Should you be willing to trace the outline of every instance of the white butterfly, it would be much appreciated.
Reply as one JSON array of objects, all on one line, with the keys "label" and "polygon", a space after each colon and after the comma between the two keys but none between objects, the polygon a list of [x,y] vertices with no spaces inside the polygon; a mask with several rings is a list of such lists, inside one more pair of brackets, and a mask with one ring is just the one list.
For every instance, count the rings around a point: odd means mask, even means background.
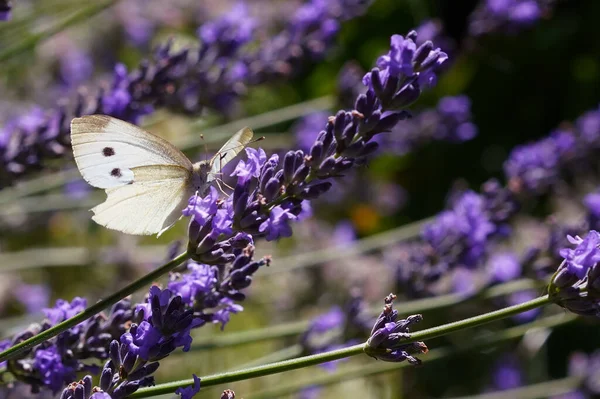
[{"label": "white butterfly", "polygon": [[165,140],[141,129],[134,125],[106,115],[90,115],[72,119],[71,125],[71,140],[75,161],[83,177],[90,185],[105,189],[107,194],[106,201],[93,208],[94,215],[92,219],[102,226],[129,234],[142,235],[161,234],[170,227],[180,218],[189,198],[196,192],[203,195],[224,165],[233,159],[251,140],[253,136],[252,130],[246,127],[234,134],[211,160],[193,164],[182,152]]}]

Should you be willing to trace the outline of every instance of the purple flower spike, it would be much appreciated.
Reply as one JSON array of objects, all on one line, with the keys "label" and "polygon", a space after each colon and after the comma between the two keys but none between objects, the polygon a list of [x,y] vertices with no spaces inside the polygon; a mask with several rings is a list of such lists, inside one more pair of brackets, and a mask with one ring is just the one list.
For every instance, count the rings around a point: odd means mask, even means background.
[{"label": "purple flower spike", "polygon": [[559,267],[552,279],[548,289],[550,298],[557,304],[577,314],[593,316],[600,316],[600,268],[598,264],[600,260],[600,234],[592,229],[585,238],[567,236],[570,243],[577,245],[575,249],[560,249],[560,255],[565,259]]},{"label": "purple flower spike", "polygon": [[193,379],[194,381],[193,385],[188,387],[182,388],[181,387],[176,389],[175,394],[182,396],[181,397],[181,399],[192,399],[200,390],[200,382],[201,384],[200,378],[193,374]]},{"label": "purple flower spike", "polygon": [[562,249],[559,254],[565,259],[568,270],[580,279],[584,278],[590,268],[595,267],[600,260],[600,235],[597,231],[591,230],[584,240],[578,236],[574,237],[570,236],[567,237],[570,243],[577,245],[576,249]]},{"label": "purple flower spike", "polygon": [[391,45],[389,53],[380,57],[377,62],[378,68],[375,68],[364,76],[363,84],[376,94],[382,104],[383,110],[401,110],[418,99],[421,85],[432,87],[437,81],[436,74],[447,60],[447,55],[438,48],[434,49],[432,42],[428,41],[417,47],[415,41],[417,37],[417,33],[413,31],[405,36],[393,35],[391,39]]},{"label": "purple flower spike", "polygon": [[429,348],[422,342],[416,342],[402,345],[402,341],[410,337],[410,332],[409,327],[421,321],[422,315],[414,315],[410,316],[405,319],[397,320],[398,316],[398,312],[393,309],[393,300],[397,297],[391,293],[385,300],[385,305],[383,310],[374,325],[364,350],[366,354],[377,359],[390,362],[400,362],[406,360],[411,364],[416,365],[422,363],[419,359],[412,356],[412,354],[427,353]]}]

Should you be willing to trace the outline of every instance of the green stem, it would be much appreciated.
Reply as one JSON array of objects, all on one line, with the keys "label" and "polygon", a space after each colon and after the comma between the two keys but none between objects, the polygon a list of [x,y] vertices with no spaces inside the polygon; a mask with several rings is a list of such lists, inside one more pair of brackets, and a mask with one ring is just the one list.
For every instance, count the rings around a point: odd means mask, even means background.
[{"label": "green stem", "polygon": [[147,287],[158,278],[172,270],[186,260],[190,258],[190,254],[184,252],[162,266],[107,297],[74,316],[36,335],[31,338],[21,342],[0,353],[0,362],[13,358],[20,353],[56,336],[67,329],[71,328],[97,314],[116,303],[120,300],[140,289]]},{"label": "green stem", "polygon": [[95,2],[88,6],[77,11],[54,26],[41,32],[36,33],[13,45],[8,47],[1,52],[0,53],[0,62],[4,62],[10,58],[36,46],[40,42],[47,39],[69,27],[85,20],[111,6],[118,0],[109,0],[102,2]]},{"label": "green stem", "polygon": [[410,338],[405,341],[400,345],[417,341],[423,341],[452,333],[458,331],[475,327],[518,314],[543,306],[547,305],[552,303],[547,294],[538,298],[519,304],[491,312],[469,318],[455,322],[412,333]]},{"label": "green stem", "polygon": [[[309,386],[324,386],[336,384],[342,381],[351,380],[394,371],[411,366],[406,362],[396,363],[374,362],[368,365],[362,364],[344,369],[332,374],[322,374],[311,377],[310,380],[297,381],[281,386],[273,387],[254,393],[245,393],[243,398],[262,399],[275,399],[291,395]],[[526,324],[513,327],[495,333],[495,334],[478,336],[459,347],[449,347],[434,349],[427,353],[426,365],[432,362],[475,350],[484,349],[488,350],[493,346],[497,346],[505,342],[520,338],[532,329],[552,328],[569,323],[578,318],[572,314],[558,314]],[[511,395],[505,397],[516,397]]]},{"label": "green stem", "polygon": [[[365,343],[349,347],[315,355],[308,356],[259,366],[236,371],[221,373],[201,378],[201,386],[206,388],[212,386],[232,382],[255,378],[283,372],[302,368],[327,362],[362,354]],[[163,384],[157,385],[153,387],[139,390],[127,398],[139,398],[174,392],[177,388],[187,386],[193,384],[193,380],[189,379]]]},{"label": "green stem", "polygon": [[[348,357],[357,355],[363,352],[366,344],[362,343],[354,346],[332,351],[279,362],[231,372],[227,372],[201,378],[201,385],[206,388],[211,386],[269,375],[302,368]],[[550,298],[546,295],[527,302],[492,312],[451,323],[412,333],[410,337],[402,341],[402,346],[417,341],[423,341],[458,331],[475,327],[508,317],[533,309],[550,304]],[[139,398],[174,392],[177,388],[192,385],[194,380],[188,379],[180,381],[157,385],[153,387],[141,389],[129,397],[131,398]]]}]

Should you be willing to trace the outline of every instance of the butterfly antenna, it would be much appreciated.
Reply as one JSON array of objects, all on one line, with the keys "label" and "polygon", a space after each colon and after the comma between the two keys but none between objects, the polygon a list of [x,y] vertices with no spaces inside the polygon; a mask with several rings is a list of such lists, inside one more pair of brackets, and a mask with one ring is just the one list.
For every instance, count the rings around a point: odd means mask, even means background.
[{"label": "butterfly antenna", "polygon": [[200,138],[202,141],[204,147],[205,157],[205,161],[208,160],[208,147],[203,134],[200,134]]}]

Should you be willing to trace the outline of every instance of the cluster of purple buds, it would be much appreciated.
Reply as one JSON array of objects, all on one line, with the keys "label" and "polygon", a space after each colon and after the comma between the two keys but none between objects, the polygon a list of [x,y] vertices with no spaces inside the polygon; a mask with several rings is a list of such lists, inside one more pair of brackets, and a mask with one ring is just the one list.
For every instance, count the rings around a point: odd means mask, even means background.
[{"label": "cluster of purple buds", "polygon": [[189,231],[191,250],[198,261],[205,263],[225,262],[227,250],[235,246],[236,239],[246,239],[249,233],[255,238],[264,237],[268,240],[291,236],[290,222],[301,218],[306,209],[307,201],[315,199],[331,189],[329,178],[343,176],[353,165],[364,163],[367,156],[377,150],[378,144],[371,139],[377,134],[390,131],[398,122],[407,116],[406,111],[386,108],[385,103],[392,101],[395,107],[403,103],[398,99],[410,91],[411,103],[421,94],[420,81],[433,83],[436,70],[448,57],[429,41],[417,48],[414,42],[417,34],[410,32],[406,39],[398,35],[393,35],[390,52],[379,60],[379,67],[365,75],[364,81],[368,88],[367,92],[358,96],[353,111],[340,111],[330,118],[308,151],[288,151],[281,162],[278,154],[268,158],[262,150],[246,149],[248,159],[239,163],[233,173],[238,179],[232,195],[225,200],[219,199],[216,189],[212,189],[203,199],[193,196],[184,212],[184,216],[193,216]]},{"label": "cluster of purple buds", "polygon": [[569,241],[577,247],[573,249],[565,248],[560,253],[564,260],[552,278],[548,290],[549,297],[555,303],[577,314],[591,316],[600,316],[600,265],[600,233],[592,229],[584,238],[568,236]]},{"label": "cluster of purple buds", "polygon": [[363,83],[372,90],[380,102],[382,111],[399,111],[414,103],[420,96],[420,86],[433,86],[437,81],[436,73],[448,59],[447,55],[438,48],[434,48],[432,41],[427,41],[419,46],[416,45],[417,35],[416,31],[411,31],[404,37],[400,35],[393,35],[391,41],[391,49],[388,54],[380,57],[377,62],[378,68],[375,68],[363,78]]},{"label": "cluster of purple buds", "polygon": [[[307,54],[296,49],[313,46],[320,39],[315,36],[313,24],[307,23],[312,15],[315,23],[320,24],[324,15],[328,17],[324,20],[347,19],[360,14],[366,10],[367,4],[341,1],[333,8],[329,2],[313,1],[303,6],[303,18],[294,15],[283,33],[263,42],[257,51],[245,46],[252,38],[254,24],[242,6],[234,8],[231,13],[218,20],[206,24],[198,31],[202,43],[198,49],[172,50],[172,43],[168,42],[157,49],[151,61],[143,61],[138,68],[128,72],[125,66],[120,64],[115,67],[113,83],[91,95],[82,90],[71,104],[61,103],[57,108],[43,112],[39,121],[26,129],[19,126],[18,122],[27,119],[28,115],[16,118],[12,123],[8,122],[0,132],[0,188],[10,185],[21,176],[41,168],[43,161],[62,156],[68,152],[70,128],[69,123],[72,118],[90,114],[105,114],[135,123],[158,107],[167,107],[185,112],[198,113],[205,107],[210,107],[224,113],[232,109],[232,102],[245,92],[247,86],[269,82],[276,78],[289,77],[306,57],[314,57],[313,53]],[[331,32],[327,30],[327,38],[321,40],[323,50],[331,42]],[[281,51],[272,51],[275,46]]]},{"label": "cluster of purple buds", "polygon": [[422,342],[416,342],[402,345],[402,341],[411,337],[409,327],[422,320],[422,315],[415,315],[409,316],[405,319],[398,320],[398,311],[393,308],[393,301],[397,297],[391,293],[385,299],[385,306],[374,325],[364,350],[366,354],[377,359],[390,362],[400,362],[406,360],[411,364],[416,365],[422,363],[419,359],[412,356],[414,354],[427,353],[429,348]]},{"label": "cluster of purple buds", "polygon": [[194,311],[194,317],[198,317],[205,322],[220,323],[223,328],[228,321],[231,313],[238,313],[244,309],[234,301],[242,301],[246,298],[242,291],[251,284],[253,275],[259,268],[270,264],[270,257],[265,257],[257,261],[253,260],[254,246],[249,244],[244,248],[236,248],[232,249],[233,260],[228,264],[201,264],[194,262],[188,262],[188,274],[174,274],[168,285],[169,289],[178,294],[185,305]]},{"label": "cluster of purple buds", "polygon": [[[129,300],[122,300],[113,306],[108,316],[102,313],[60,334],[55,338],[45,342],[22,354],[21,356],[7,361],[3,370],[0,374],[9,373],[15,378],[31,386],[32,391],[37,392],[43,386],[56,393],[62,389],[64,385],[74,380],[76,373],[81,371],[98,372],[97,367],[88,364],[90,359],[98,359],[103,360],[109,358],[108,347],[111,340],[120,337],[126,330],[133,314]],[[85,309],[86,301],[81,298],[75,298],[71,303],[58,299],[55,308],[45,309],[46,320],[42,323],[30,326],[25,332],[18,334],[10,341],[4,341],[2,347],[7,348],[23,341],[71,317]]]},{"label": "cluster of purple buds", "polygon": [[484,0],[472,14],[470,18],[469,33],[474,36],[478,36],[496,32],[501,32],[513,34],[530,27],[539,21],[545,14],[549,12],[553,0]]}]

